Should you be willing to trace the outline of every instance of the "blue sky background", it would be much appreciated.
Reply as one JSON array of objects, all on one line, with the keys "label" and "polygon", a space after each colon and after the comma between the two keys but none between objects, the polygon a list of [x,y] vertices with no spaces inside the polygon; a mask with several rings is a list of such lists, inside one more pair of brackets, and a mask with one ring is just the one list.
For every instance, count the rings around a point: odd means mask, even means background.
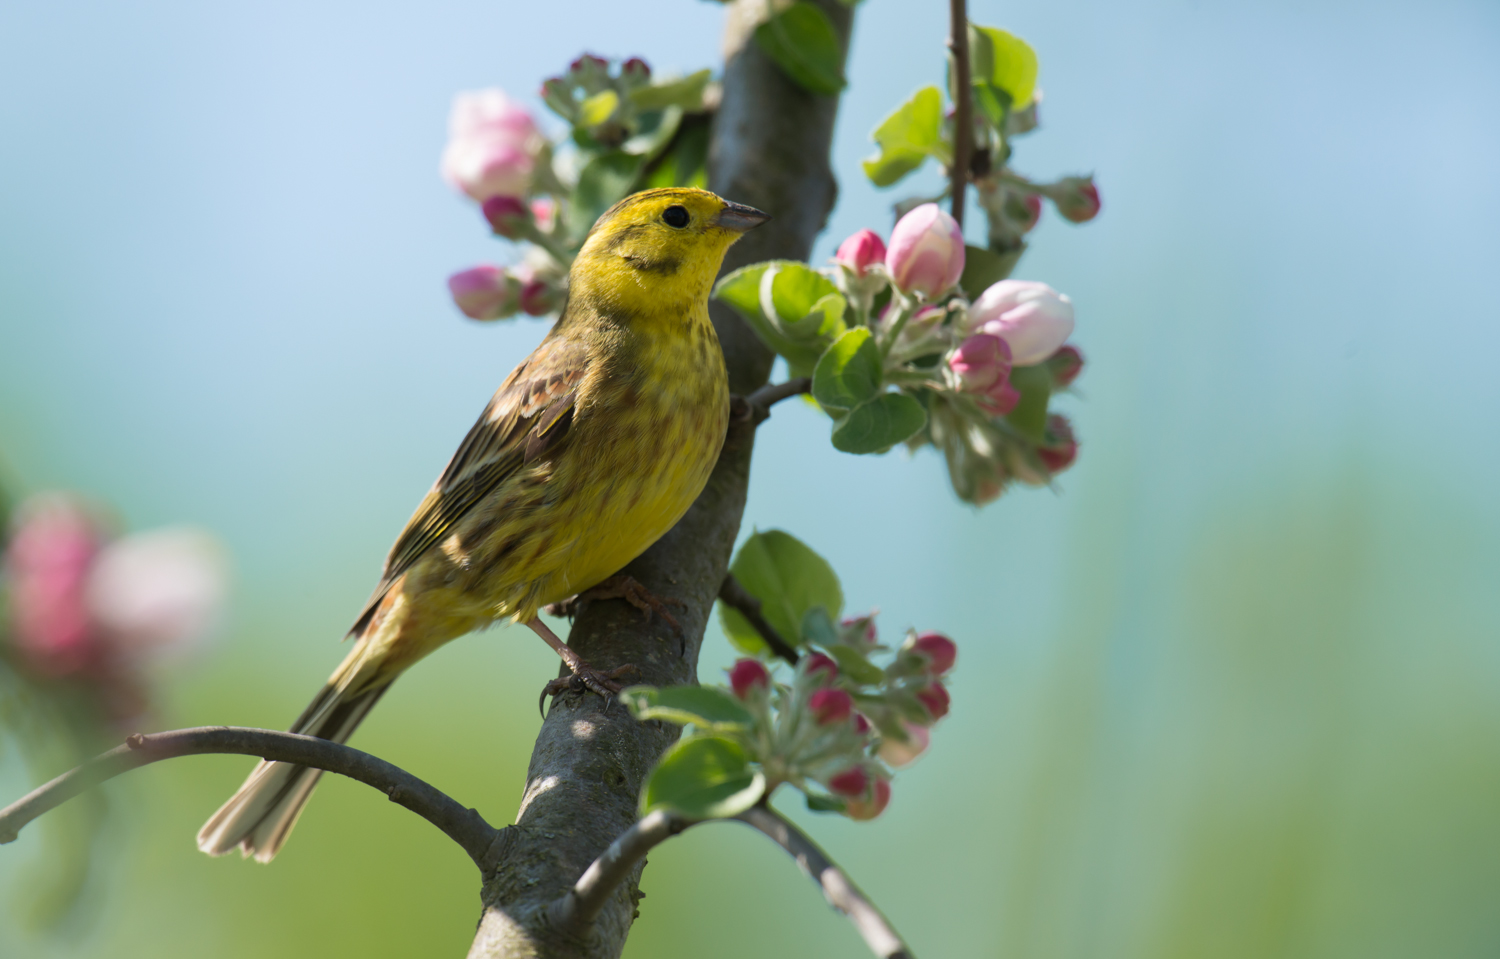
[{"label": "blue sky background", "polygon": [[[1072,295],[1088,368],[1070,405],[1084,448],[1056,491],[1018,491],[980,513],[955,502],[936,456],[856,458],[834,452],[819,414],[790,406],[761,428],[746,528],[787,528],[831,558],[853,610],[879,606],[887,637],[910,625],[947,630],[962,645],[952,710],[930,755],[898,777],[890,812],[870,825],[804,816],[814,834],[878,900],[921,955],[1036,957],[1490,956],[1500,945],[1500,602],[1500,452],[1496,260],[1500,255],[1500,9],[1472,3],[974,2],[972,19],[1017,31],[1040,52],[1043,129],[1019,143],[1016,167],[1036,177],[1094,171],[1105,210],[1083,228],[1046,215],[1018,272]],[[17,489],[74,488],[112,503],[132,528],[191,521],[219,532],[237,569],[231,625],[214,649],[166,681],[164,724],[286,725],[323,679],[393,537],[500,379],[543,335],[541,323],[470,324],[447,301],[447,273],[506,253],[436,174],[452,93],[495,84],[525,98],[580,51],[643,56],[662,74],[716,63],[723,10],[713,3],[87,3],[60,0],[0,6],[0,469]],[[191,836],[246,771],[244,760],[216,757],[167,763],[124,782],[95,910],[61,936],[39,938],[0,918],[0,953],[37,956],[457,955],[469,941],[478,906],[472,867],[426,825],[353,783],[325,782],[284,855],[269,868],[197,855]],[[505,629],[464,640],[402,680],[355,741],[505,821],[514,814],[552,654],[528,634]],[[862,955],[860,942],[777,850],[734,825],[693,831],[653,854],[629,956]],[[889,228],[889,204],[937,175],[878,192],[858,172],[871,128],[915,87],[940,80],[946,4],[869,0],[861,6],[834,151],[842,198],[815,259],[858,227]],[[18,894],[42,845],[33,834],[0,851],[0,886]],[[13,752],[0,755],[4,796],[26,788]],[[722,638],[709,637],[704,680],[733,659]]]}]

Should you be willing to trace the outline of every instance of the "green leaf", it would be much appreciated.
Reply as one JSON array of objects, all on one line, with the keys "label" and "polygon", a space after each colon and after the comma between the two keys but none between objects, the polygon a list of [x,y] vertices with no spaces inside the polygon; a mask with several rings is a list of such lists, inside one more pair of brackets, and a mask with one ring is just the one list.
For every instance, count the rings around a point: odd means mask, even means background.
[{"label": "green leaf", "polygon": [[569,205],[569,231],[576,237],[583,237],[602,214],[630,192],[645,160],[642,156],[627,154],[621,151],[612,151],[595,156],[581,171]]},{"label": "green leaf", "polygon": [[711,70],[704,69],[684,77],[664,81],[635,89],[628,94],[630,102],[637,110],[652,110],[675,106],[689,112],[697,112],[703,109],[703,95],[711,77]]},{"label": "green leaf", "polygon": [[[830,618],[837,618],[842,609],[843,597],[838,578],[826,560],[796,538],[780,530],[769,530],[751,535],[736,553],[730,569],[746,590],[762,602],[762,615],[787,641],[797,645],[805,639],[801,629],[804,616],[815,607],[822,607]],[[731,642],[739,649],[750,654],[762,653],[766,648],[757,631],[736,611],[720,603],[721,625]]]},{"label": "green leaf", "polygon": [[1019,253],[1015,255],[1000,255],[986,248],[965,246],[965,265],[959,284],[964,293],[971,301],[977,299],[989,286],[1008,277],[1019,257]]},{"label": "green leaf", "polygon": [[718,688],[686,685],[668,687],[632,686],[621,691],[620,697],[634,717],[641,721],[657,719],[681,725],[692,723],[705,730],[729,731],[748,727],[752,722],[752,716],[736,699]]},{"label": "green leaf", "polygon": [[869,329],[861,326],[846,331],[825,351],[817,363],[813,374],[812,393],[815,399],[826,408],[851,409],[874,398],[880,390],[882,379],[882,359]]},{"label": "green leaf", "polygon": [[816,338],[825,344],[840,335],[846,327],[844,320],[848,305],[846,298],[840,292],[833,292],[822,297],[812,304],[811,311],[802,320],[780,323],[787,334],[794,339],[805,341]]},{"label": "green leaf", "polygon": [[1008,98],[1007,110],[1021,110],[1028,106],[1034,97],[1038,72],[1038,61],[1034,50],[1026,41],[1006,31],[991,27],[984,27],[971,24],[969,31],[971,58],[971,74],[976,85],[987,84],[1004,93]]},{"label": "green leaf", "polygon": [[1044,440],[1048,406],[1052,384],[1051,375],[1043,364],[1013,368],[1010,375],[1010,383],[1022,395],[1016,406],[1005,418],[1009,423],[1033,442],[1040,443]]},{"label": "green leaf", "polygon": [[642,189],[684,186],[706,188],[706,163],[709,138],[709,125],[701,118],[690,118],[679,124],[675,138],[665,151],[658,157],[641,185]]},{"label": "green leaf", "polygon": [[731,817],[753,806],[765,792],[764,775],[751,767],[746,752],[740,744],[730,739],[714,736],[692,736],[679,741],[662,757],[645,784],[641,802],[643,814],[664,807],[694,820]]},{"label": "green leaf", "polygon": [[735,309],[768,347],[788,360],[794,376],[807,374],[797,370],[810,370],[821,354],[823,346],[820,342],[799,342],[783,332],[781,325],[766,317],[761,308],[761,290],[763,279],[771,269],[786,265],[801,265],[788,261],[768,261],[743,267],[723,277],[715,288],[713,296]]},{"label": "green leaf", "polygon": [[847,453],[865,454],[882,452],[912,436],[925,426],[927,418],[926,412],[918,401],[905,393],[885,393],[854,408],[834,425],[832,441],[835,448]]},{"label": "green leaf", "polygon": [[884,671],[870,662],[856,650],[848,646],[836,644],[823,647],[838,664],[841,672],[861,685],[874,685],[882,683],[886,677]]},{"label": "green leaf", "polygon": [[607,121],[614,115],[620,104],[619,94],[612,89],[602,91],[585,99],[579,107],[577,123],[581,126],[588,127],[597,126]]},{"label": "green leaf", "polygon": [[791,325],[805,318],[814,311],[825,297],[838,292],[832,281],[822,274],[802,263],[794,261],[779,261],[773,263],[770,271],[762,277],[760,289],[760,307],[767,317],[777,321],[785,332],[791,332]]},{"label": "green leaf", "polygon": [[842,74],[842,54],[837,33],[830,19],[821,9],[805,0],[799,0],[757,27],[754,35],[757,45],[790,78],[804,88],[814,93],[829,95],[838,94],[846,84]]},{"label": "green leaf", "polygon": [[839,644],[838,635],[828,611],[823,606],[815,606],[804,613],[801,625],[802,634],[807,642],[822,647]]},{"label": "green leaf", "polygon": [[639,116],[636,131],[619,147],[623,152],[639,155],[649,158],[653,157],[668,145],[676,132],[683,116],[683,111],[675,106],[664,109],[647,112]]},{"label": "green leaf", "polygon": [[941,137],[942,103],[941,95],[936,85],[921,88],[885,119],[871,135],[881,149],[878,155],[862,162],[867,176],[877,186],[889,186],[919,167],[930,155],[946,163],[951,160],[951,150]]}]

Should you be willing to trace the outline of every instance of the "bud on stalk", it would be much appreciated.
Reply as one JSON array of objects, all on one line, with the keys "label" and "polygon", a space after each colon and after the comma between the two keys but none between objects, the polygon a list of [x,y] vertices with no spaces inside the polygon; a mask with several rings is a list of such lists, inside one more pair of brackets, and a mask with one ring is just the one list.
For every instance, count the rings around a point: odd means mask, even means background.
[{"label": "bud on stalk", "polygon": [[987,333],[1004,339],[1009,347],[1013,366],[1029,366],[1042,362],[1055,353],[1074,329],[1074,313],[1071,300],[1044,283],[1018,280],[1002,280],[986,289],[969,309],[969,329],[976,333]]},{"label": "bud on stalk", "polygon": [[748,699],[752,691],[769,689],[771,680],[769,672],[760,661],[748,658],[741,658],[729,670],[730,685],[734,695],[741,700]]},{"label": "bud on stalk", "polygon": [[902,292],[931,300],[948,291],[957,283],[964,269],[965,251],[963,234],[956,221],[934,203],[925,203],[910,211],[899,220],[892,233],[885,260],[892,280]]},{"label": "bud on stalk", "polygon": [[490,265],[480,265],[454,274],[447,279],[450,293],[455,303],[466,316],[476,320],[493,320],[513,315],[519,307],[520,284],[498,267]]}]

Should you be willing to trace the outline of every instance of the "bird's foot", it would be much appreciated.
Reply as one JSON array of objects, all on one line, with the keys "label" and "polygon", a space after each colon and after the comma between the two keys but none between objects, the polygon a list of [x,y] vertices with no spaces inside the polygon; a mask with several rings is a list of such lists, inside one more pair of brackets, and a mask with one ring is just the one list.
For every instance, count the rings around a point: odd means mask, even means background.
[{"label": "bird's foot", "polygon": [[570,675],[554,679],[545,686],[539,699],[539,709],[545,717],[545,704],[547,699],[565,692],[575,692],[581,694],[592,691],[611,702],[622,687],[616,680],[630,673],[639,671],[635,664],[626,664],[609,671],[596,670],[574,654],[570,657],[564,654],[564,660],[570,671]]},{"label": "bird's foot", "polygon": [[632,577],[622,573],[611,577],[575,597],[575,603],[607,599],[623,599],[645,614],[645,619],[649,622],[653,615],[659,615],[680,635],[683,628],[667,607],[674,606],[683,609],[689,608],[687,603],[674,597],[660,597],[652,593]]}]

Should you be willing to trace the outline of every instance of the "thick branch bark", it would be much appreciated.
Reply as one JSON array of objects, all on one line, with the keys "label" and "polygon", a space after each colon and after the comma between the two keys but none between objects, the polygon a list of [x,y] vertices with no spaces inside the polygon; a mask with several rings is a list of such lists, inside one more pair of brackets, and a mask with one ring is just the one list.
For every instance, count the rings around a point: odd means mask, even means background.
[{"label": "thick branch bark", "polygon": [[[677,736],[677,727],[657,722],[636,723],[620,705],[569,694],[555,700],[535,745],[523,800],[507,859],[485,878],[482,919],[469,955],[473,959],[543,956],[610,959],[619,955],[635,915],[639,865],[603,905],[594,923],[583,931],[558,928],[549,918],[549,904],[563,897],[595,859],[635,822],[639,792],[652,763]],[[715,120],[710,149],[709,187],[724,197],[768,211],[775,219],[750,233],[729,252],[725,269],[771,258],[806,259],[837,195],[828,159],[838,98],[811,94],[792,82],[749,41],[755,17],[765,4],[741,0],[729,10],[723,99]],[[682,638],[656,618],[649,623],[622,601],[588,603],[576,620],[567,642],[592,664],[605,669],[634,662],[641,682],[660,686],[695,682],[699,647],[737,536],[745,503],[753,435],[727,446],[705,490],[683,520],[625,571],[656,595],[673,597],[687,604],[679,614]],[[765,383],[774,357],[733,312],[714,306],[712,312],[728,366],[731,391],[747,396]],[[837,0],[815,0],[830,16],[846,48],[853,12]]]},{"label": "thick branch bark", "polygon": [[386,794],[389,799],[427,819],[460,845],[483,871],[490,868],[505,849],[501,830],[494,829],[473,809],[467,808],[421,779],[381,759],[348,746],[319,738],[278,731],[237,727],[199,727],[148,735],[133,735],[123,744],[48,782],[0,812],[0,843],[12,842],[26,824],[77,795],[127,771],[165,759],[198,754],[239,754],[326,770],[360,781]]}]

